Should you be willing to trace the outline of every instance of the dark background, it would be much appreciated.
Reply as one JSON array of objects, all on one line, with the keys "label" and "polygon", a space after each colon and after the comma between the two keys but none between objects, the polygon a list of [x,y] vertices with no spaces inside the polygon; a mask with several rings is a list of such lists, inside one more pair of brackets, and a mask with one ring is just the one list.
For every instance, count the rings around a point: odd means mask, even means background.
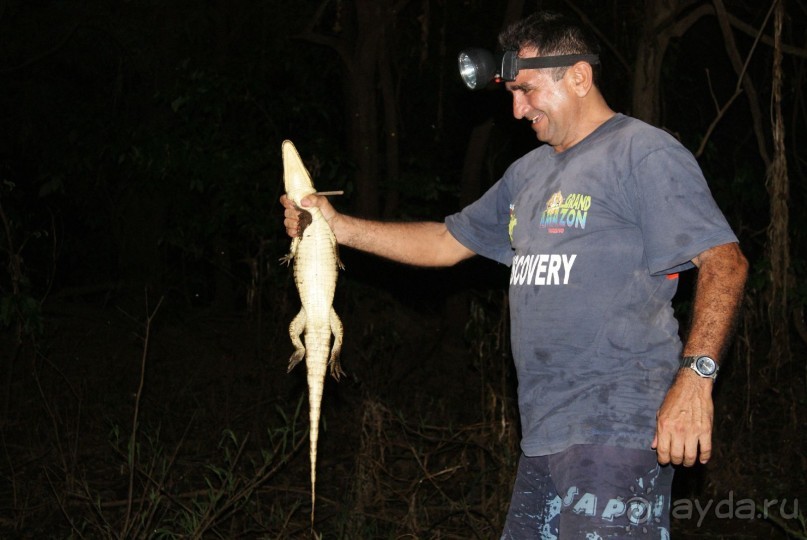
[{"label": "dark background", "polygon": [[[114,1],[0,0],[0,396],[0,536],[11,538],[289,538],[311,536],[304,368],[285,374],[291,346],[285,329],[300,306],[289,269],[277,262],[289,248],[278,199],[283,190],[280,144],[292,139],[321,190],[345,190],[332,200],[339,209],[368,217],[439,220],[481,195],[511,161],[537,144],[526,123],[512,120],[509,96],[500,88],[471,93],[458,80],[455,57],[466,46],[495,47],[495,36],[506,22],[541,7],[580,14],[604,41],[602,90],[613,108],[667,129],[692,150],[752,265],[746,301],[716,389],[715,459],[676,476],[673,534],[683,538],[804,538],[805,475],[805,212],[805,76],[807,4],[796,0],[783,2],[781,65],[777,68],[773,21],[780,3],[760,0],[609,0],[484,2],[480,0],[300,0]],[[496,538],[505,513],[517,455],[518,423],[508,345],[505,267],[477,259],[445,270],[412,269],[345,250],[335,305],[345,324],[344,379],[326,384],[318,468],[317,530],[327,538]],[[693,276],[685,274],[675,306],[686,332]],[[692,512],[694,501],[713,511]]]}]

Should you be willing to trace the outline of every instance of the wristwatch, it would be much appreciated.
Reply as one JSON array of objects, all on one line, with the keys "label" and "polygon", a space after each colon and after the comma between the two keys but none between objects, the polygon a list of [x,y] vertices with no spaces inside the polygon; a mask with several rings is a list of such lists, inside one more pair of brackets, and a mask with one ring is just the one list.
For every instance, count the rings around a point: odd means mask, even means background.
[{"label": "wristwatch", "polygon": [[680,368],[689,368],[696,372],[700,377],[716,379],[719,369],[717,362],[711,357],[704,355],[698,356],[686,356],[681,359]]}]

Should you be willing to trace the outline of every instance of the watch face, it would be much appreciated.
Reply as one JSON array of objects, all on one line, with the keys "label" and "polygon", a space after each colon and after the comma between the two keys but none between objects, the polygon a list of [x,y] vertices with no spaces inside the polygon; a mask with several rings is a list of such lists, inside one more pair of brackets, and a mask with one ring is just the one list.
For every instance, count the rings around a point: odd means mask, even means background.
[{"label": "watch face", "polygon": [[715,372],[717,367],[715,361],[711,358],[707,356],[702,356],[696,359],[695,366],[697,370],[705,375],[710,375]]}]

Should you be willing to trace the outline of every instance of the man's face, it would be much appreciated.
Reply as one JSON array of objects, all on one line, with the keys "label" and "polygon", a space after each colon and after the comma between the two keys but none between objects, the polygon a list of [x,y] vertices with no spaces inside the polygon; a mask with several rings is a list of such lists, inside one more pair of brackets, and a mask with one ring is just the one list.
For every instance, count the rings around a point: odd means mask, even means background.
[{"label": "man's face", "polygon": [[[552,75],[554,69],[528,69],[519,71],[515,81],[505,83],[513,98],[513,114],[516,119],[525,119],[530,121],[538,139],[551,145],[559,152],[565,150],[576,142],[575,131],[577,119],[575,114],[578,109],[578,96],[571,91],[569,82],[570,74],[569,69],[561,80],[554,81]],[[524,48],[519,53],[519,57],[535,57],[537,51],[533,48]]]}]

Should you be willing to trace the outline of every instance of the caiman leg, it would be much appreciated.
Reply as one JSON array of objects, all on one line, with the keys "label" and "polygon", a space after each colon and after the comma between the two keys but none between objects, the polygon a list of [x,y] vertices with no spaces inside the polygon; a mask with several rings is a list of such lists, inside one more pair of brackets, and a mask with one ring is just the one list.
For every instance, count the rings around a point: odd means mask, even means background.
[{"label": "caiman leg", "polygon": [[288,367],[288,371],[290,371],[304,358],[306,351],[302,341],[300,337],[306,326],[306,315],[304,307],[294,318],[290,324],[289,329],[290,337],[295,350],[290,359]]},{"label": "caiman leg", "polygon": [[298,215],[299,221],[298,223],[297,234],[292,240],[290,252],[279,260],[283,263],[289,265],[296,254],[296,251],[305,230],[312,222],[312,217],[311,213],[298,207],[297,208],[299,211]]},{"label": "caiman leg", "polygon": [[328,364],[330,368],[331,374],[337,381],[344,373],[339,362],[339,357],[341,352],[343,337],[343,326],[333,306],[330,311],[330,325],[331,331],[334,336],[334,340]]},{"label": "caiman leg", "polygon": [[299,244],[300,240],[299,236],[292,239],[290,250],[286,255],[280,258],[280,262],[288,266],[294,258],[296,254],[297,247]]}]

